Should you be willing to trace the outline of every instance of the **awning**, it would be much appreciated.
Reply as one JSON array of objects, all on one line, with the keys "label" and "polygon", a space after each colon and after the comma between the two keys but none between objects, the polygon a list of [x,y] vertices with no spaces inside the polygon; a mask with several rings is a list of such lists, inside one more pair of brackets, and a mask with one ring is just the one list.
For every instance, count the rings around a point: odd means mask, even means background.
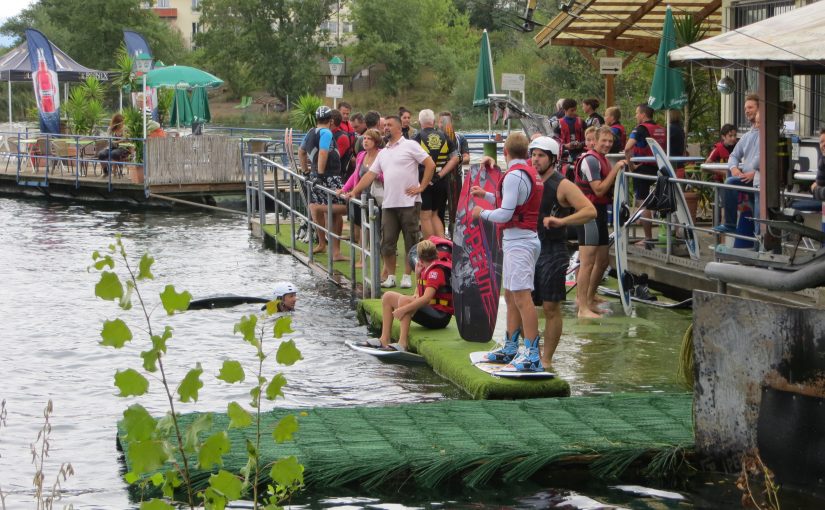
[{"label": "awning", "polygon": [[825,2],[817,2],[722,34],[670,52],[670,61],[699,61],[717,65],[726,63],[748,61],[774,62],[794,66],[796,74],[804,74],[805,69],[818,75],[825,71],[825,15]]},{"label": "awning", "polygon": [[[31,67],[27,43],[25,42],[0,57],[0,81],[10,81],[14,82],[31,81]],[[54,55],[59,82],[81,82],[91,75],[102,81],[108,81],[108,72],[96,70],[85,67],[75,61],[64,52],[53,44],[51,44]]]}]

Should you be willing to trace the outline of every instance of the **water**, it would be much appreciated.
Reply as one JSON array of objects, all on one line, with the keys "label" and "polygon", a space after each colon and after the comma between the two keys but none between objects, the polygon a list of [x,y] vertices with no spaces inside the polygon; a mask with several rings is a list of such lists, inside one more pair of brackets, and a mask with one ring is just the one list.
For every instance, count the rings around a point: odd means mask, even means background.
[{"label": "water", "polygon": [[[92,291],[98,274],[86,271],[93,250],[105,248],[117,233],[123,234],[128,253],[136,257],[148,250],[155,258],[154,279],[142,292],[151,304],[167,282],[198,297],[224,293],[266,296],[277,279],[292,280],[301,290],[293,322],[305,362],[283,369],[290,383],[280,407],[368,405],[464,398],[460,391],[426,369],[383,364],[348,350],[342,342],[362,338],[369,333],[356,322],[347,294],[287,256],[268,251],[245,229],[242,218],[187,211],[96,209],[70,203],[0,198],[0,290],[0,364],[2,376],[0,399],[6,399],[7,425],[0,429],[0,484],[7,508],[31,508],[33,472],[29,448],[43,422],[42,411],[49,398],[55,402],[45,480],[50,486],[61,462],[71,462],[77,474],[62,484],[66,491],[61,504],[72,503],[75,508],[130,508],[115,441],[116,423],[132,400],[115,397],[114,370],[140,366],[140,345],[129,345],[120,351],[98,346],[101,321],[123,316],[138,336],[139,311],[121,312],[114,304],[96,299]],[[618,391],[667,391],[680,389],[674,374],[682,334],[690,319],[687,313],[637,307],[637,317],[626,319],[616,315],[586,323],[568,319],[554,365],[557,372],[569,381],[576,395]],[[480,508],[550,508],[559,503],[589,508],[580,490],[599,501],[635,508],[653,508],[647,502],[659,502],[657,508],[702,508],[702,504],[635,495],[587,479],[524,484],[502,491],[465,492],[455,487],[440,493],[394,492],[375,494],[344,490],[301,497],[301,506],[318,508],[407,508],[414,506]],[[181,411],[224,411],[228,400],[248,401],[248,386],[228,386],[213,379],[224,359],[234,358],[250,365],[254,354],[231,330],[241,315],[258,312],[254,304],[228,309],[194,311],[168,318],[159,307],[153,311],[153,328],[174,327],[166,368],[178,379],[199,360],[203,364],[205,385],[196,404],[184,405]],[[160,397],[140,400],[154,415],[166,412]],[[152,380],[152,396],[159,397],[160,384]]]}]

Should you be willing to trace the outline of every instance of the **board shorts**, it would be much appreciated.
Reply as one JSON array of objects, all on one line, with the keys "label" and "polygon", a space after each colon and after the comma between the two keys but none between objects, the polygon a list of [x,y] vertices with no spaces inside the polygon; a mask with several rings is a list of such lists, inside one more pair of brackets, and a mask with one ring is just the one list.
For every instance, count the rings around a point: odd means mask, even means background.
[{"label": "board shorts", "polygon": [[442,329],[447,327],[452,317],[452,315],[443,311],[437,310],[428,304],[417,310],[413,316],[412,321],[428,329]]},{"label": "board shorts", "polygon": [[544,243],[536,265],[534,281],[533,301],[536,306],[540,306],[544,302],[560,302],[566,299],[566,289],[565,280],[570,258],[566,244],[562,242]]},{"label": "board shorts", "polygon": [[607,246],[609,243],[609,237],[607,221],[607,205],[601,204],[595,206],[597,213],[597,217],[585,224],[577,227],[578,241],[579,246]]},{"label": "board shorts", "polygon": [[[644,179],[635,178],[633,179],[634,193],[634,197],[638,200],[644,200],[649,195],[651,186],[655,185],[656,181]],[[646,175],[655,176],[658,174],[658,169],[656,166],[648,165],[639,165],[632,172]]]},{"label": "board shorts", "polygon": [[[316,180],[317,184],[325,187],[334,191],[343,188],[343,182],[341,176],[337,176],[317,175]],[[327,205],[328,198],[328,194],[313,185],[310,196],[310,202],[316,204]],[[344,204],[345,200],[342,198],[334,197],[332,203],[335,204]]]},{"label": "board shorts", "polygon": [[428,186],[421,195],[422,202],[421,207],[421,211],[439,211],[446,208],[449,190],[447,178],[439,180],[436,184]]},{"label": "board shorts", "polygon": [[396,254],[399,236],[403,233],[405,245],[405,253],[408,253],[410,249],[418,243],[420,239],[420,203],[416,203],[415,206],[395,208],[386,208],[382,209],[381,221],[381,232],[382,236],[381,249],[382,256],[388,256]]},{"label": "board shorts", "polygon": [[540,242],[537,236],[532,238],[509,240],[503,240],[503,269],[502,288],[512,291],[533,290],[535,269],[541,248]]}]

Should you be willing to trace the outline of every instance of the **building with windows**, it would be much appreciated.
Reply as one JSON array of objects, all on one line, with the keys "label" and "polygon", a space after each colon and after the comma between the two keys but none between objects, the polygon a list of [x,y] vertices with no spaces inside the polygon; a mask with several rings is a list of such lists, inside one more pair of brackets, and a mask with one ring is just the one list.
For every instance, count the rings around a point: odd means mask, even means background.
[{"label": "building with windows", "polygon": [[200,13],[199,9],[201,0],[155,0],[152,2],[143,2],[142,6],[147,9],[151,8],[160,18],[168,22],[180,32],[187,48],[194,49],[194,37],[200,30]]}]

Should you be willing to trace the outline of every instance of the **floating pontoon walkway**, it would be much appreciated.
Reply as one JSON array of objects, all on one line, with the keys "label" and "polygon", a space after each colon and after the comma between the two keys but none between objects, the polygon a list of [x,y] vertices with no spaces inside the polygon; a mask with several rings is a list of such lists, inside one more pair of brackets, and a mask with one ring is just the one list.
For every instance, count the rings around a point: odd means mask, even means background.
[{"label": "floating pontoon walkway", "polygon": [[[460,476],[468,486],[482,485],[493,477],[507,481],[524,479],[541,470],[571,462],[587,464],[596,475],[618,475],[631,465],[648,468],[658,474],[679,464],[686,450],[693,447],[692,396],[688,394],[617,394],[593,397],[507,401],[447,401],[379,407],[317,408],[305,410],[277,409],[265,414],[261,461],[265,465],[285,456],[295,455],[304,466],[305,481],[309,486],[324,487],[358,484],[370,487],[403,482],[429,488]],[[245,440],[253,439],[254,427],[228,430],[232,449],[224,457],[223,469],[238,474],[247,462]],[[269,432],[277,421],[286,415],[299,413],[299,429],[291,443],[275,444]],[[212,433],[227,428],[228,420],[226,414],[214,414],[212,431],[203,431],[201,441]],[[121,423],[118,440],[125,454],[127,471],[131,470],[128,444]],[[207,483],[209,472],[196,472],[192,478],[200,488]],[[185,427],[199,415],[189,414],[181,417]],[[258,482],[265,486],[271,480],[263,478]],[[194,456],[188,465],[198,465]]]}]

